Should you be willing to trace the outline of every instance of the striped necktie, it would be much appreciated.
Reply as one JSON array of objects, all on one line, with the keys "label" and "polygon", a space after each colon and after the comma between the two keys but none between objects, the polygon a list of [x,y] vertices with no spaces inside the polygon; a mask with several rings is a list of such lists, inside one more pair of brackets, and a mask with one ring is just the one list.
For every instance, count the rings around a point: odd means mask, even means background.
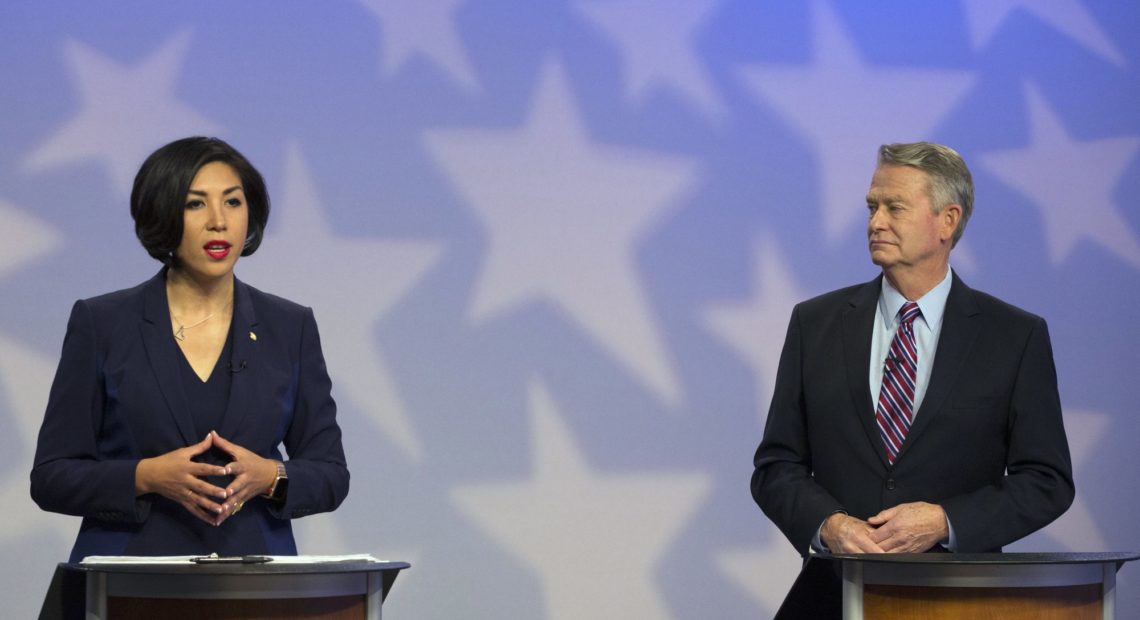
[{"label": "striped necktie", "polygon": [[912,322],[922,313],[914,302],[906,302],[899,311],[900,322],[898,329],[891,343],[883,374],[883,380],[876,409],[876,419],[886,450],[888,461],[893,464],[902,446],[913,420],[913,407],[918,356]]}]

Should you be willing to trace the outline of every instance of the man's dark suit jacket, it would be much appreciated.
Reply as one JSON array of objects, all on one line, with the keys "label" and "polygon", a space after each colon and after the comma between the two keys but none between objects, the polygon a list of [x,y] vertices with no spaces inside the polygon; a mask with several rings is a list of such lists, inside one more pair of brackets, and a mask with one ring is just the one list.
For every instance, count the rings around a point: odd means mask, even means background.
[{"label": "man's dark suit jacket", "polygon": [[1062,417],[1050,341],[1045,320],[968,287],[954,274],[929,384],[913,425],[893,466],[888,463],[875,420],[869,377],[872,328],[883,279],[835,291],[796,305],[791,317],[762,442],[756,453],[751,488],[756,502],[802,555],[806,553],[824,518],[840,510],[862,520],[900,503],[923,501],[941,504],[952,524],[959,552],[992,552],[1050,523],[1067,509],[1074,496],[1070,458]]},{"label": "man's dark suit jacket", "polygon": [[[289,519],[335,509],[346,496],[350,482],[313,311],[235,280],[232,361],[219,359],[215,372],[233,372],[228,406],[219,429],[195,428],[183,388],[178,348],[172,334],[165,290],[165,272],[136,287],[77,302],[73,307],[39,437],[31,479],[32,498],[45,510],[84,517],[71,557],[73,563],[88,555],[297,554]],[[175,502],[154,494],[135,497],[135,468],[140,459],[157,456],[201,441],[210,430],[266,458],[282,459],[278,446],[283,443],[287,453],[288,493],[282,506],[257,497],[217,528],[200,521]],[[214,453],[211,462],[227,463],[228,456]]]}]

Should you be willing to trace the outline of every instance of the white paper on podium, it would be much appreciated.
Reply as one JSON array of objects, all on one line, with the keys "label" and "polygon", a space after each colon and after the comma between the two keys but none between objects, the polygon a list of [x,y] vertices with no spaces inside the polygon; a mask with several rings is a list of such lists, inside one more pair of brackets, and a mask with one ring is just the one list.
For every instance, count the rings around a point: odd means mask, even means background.
[{"label": "white paper on podium", "polygon": [[[88,556],[83,558],[80,564],[192,564],[192,558],[202,556]],[[371,562],[378,563],[383,562],[369,554],[351,554],[349,555],[309,555],[287,556],[269,556],[275,564],[335,563],[340,562]]]}]

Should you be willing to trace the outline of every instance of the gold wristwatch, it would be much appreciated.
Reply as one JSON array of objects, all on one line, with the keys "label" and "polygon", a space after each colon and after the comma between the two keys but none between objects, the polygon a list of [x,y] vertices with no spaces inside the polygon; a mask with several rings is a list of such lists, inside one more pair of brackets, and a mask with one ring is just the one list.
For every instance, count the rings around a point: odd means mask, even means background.
[{"label": "gold wristwatch", "polygon": [[261,496],[272,501],[283,501],[286,495],[288,483],[287,471],[283,462],[277,460],[276,464],[277,474],[272,484],[266,492]]}]

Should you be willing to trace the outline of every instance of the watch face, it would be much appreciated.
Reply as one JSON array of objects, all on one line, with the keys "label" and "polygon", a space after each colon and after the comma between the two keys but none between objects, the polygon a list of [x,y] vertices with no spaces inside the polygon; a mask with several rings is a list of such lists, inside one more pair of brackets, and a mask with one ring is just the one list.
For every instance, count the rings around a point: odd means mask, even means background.
[{"label": "watch face", "polygon": [[282,477],[278,479],[272,494],[271,499],[278,500],[285,498],[288,486],[288,477]]}]

